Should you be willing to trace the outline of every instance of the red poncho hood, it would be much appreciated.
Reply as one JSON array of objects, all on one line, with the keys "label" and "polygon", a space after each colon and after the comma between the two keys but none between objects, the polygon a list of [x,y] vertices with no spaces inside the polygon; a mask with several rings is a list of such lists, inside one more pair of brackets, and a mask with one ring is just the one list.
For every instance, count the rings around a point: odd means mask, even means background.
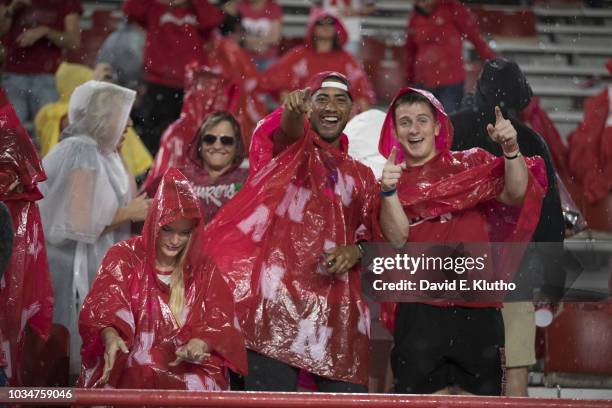
[{"label": "red poncho hood", "polygon": [[393,99],[387,112],[380,135],[379,144],[379,152],[387,159],[393,148],[396,147],[397,153],[397,159],[399,163],[405,159],[403,150],[395,134],[395,127],[393,111],[398,98],[403,95],[409,92],[415,92],[427,97],[436,110],[436,119],[441,125],[439,134],[435,137],[435,146],[437,151],[448,151],[452,145],[453,139],[453,126],[444,109],[440,102],[429,91],[408,87],[400,89],[400,90]]},{"label": "red poncho hood", "polygon": [[27,133],[21,124],[16,114],[12,105],[7,100],[3,90],[0,91],[0,194],[4,194],[8,192],[7,188],[15,181],[19,179],[20,184],[26,189],[32,187],[38,182],[44,181],[47,178],[37,151]]},{"label": "red poncho hood", "polygon": [[348,34],[346,29],[340,20],[335,15],[318,8],[313,8],[308,19],[306,35],[304,40],[307,48],[314,48],[314,33],[316,22],[324,18],[331,18],[334,20],[334,24],[336,31],[339,44],[343,48],[348,40]]},{"label": "red poncho hood", "polygon": [[148,266],[155,268],[156,250],[156,244],[161,227],[182,218],[193,219],[197,220],[197,224],[191,235],[191,244],[185,262],[185,268],[189,269],[197,264],[201,253],[194,249],[203,238],[203,228],[198,200],[194,193],[188,180],[176,169],[172,168],[168,170],[164,176],[150,207],[142,232],[142,239]]}]

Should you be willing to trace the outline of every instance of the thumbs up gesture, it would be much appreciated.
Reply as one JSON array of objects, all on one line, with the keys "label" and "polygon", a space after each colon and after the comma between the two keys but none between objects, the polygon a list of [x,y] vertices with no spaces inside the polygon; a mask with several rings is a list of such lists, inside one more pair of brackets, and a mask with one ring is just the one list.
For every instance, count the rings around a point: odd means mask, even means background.
[{"label": "thumbs up gesture", "polygon": [[517,138],[517,133],[510,120],[504,118],[500,108],[496,105],[495,110],[495,114],[496,118],[495,125],[488,124],[486,128],[488,133],[492,140],[501,145],[503,151],[505,155],[510,155],[514,153],[518,153],[519,149]]},{"label": "thumbs up gesture", "polygon": [[393,147],[393,148],[383,168],[381,183],[381,188],[383,192],[388,192],[397,189],[397,184],[402,174],[402,170],[406,169],[406,164],[404,163],[396,164],[397,154],[397,147]]},{"label": "thumbs up gesture", "polygon": [[311,88],[306,88],[302,90],[296,90],[292,92],[287,95],[284,103],[285,109],[288,109],[289,111],[301,114],[305,113],[309,114],[312,109],[310,100],[312,91]]}]

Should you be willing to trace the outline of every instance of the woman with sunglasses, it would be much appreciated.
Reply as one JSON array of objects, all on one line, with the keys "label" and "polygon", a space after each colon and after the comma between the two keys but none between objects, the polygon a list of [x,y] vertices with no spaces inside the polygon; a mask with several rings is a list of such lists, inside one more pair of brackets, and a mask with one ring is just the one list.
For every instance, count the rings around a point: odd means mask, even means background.
[{"label": "woman with sunglasses", "polygon": [[[236,119],[231,113],[224,111],[218,111],[209,115],[200,127],[187,151],[187,160],[180,170],[190,181],[194,190],[200,201],[203,221],[208,223],[222,206],[236,194],[247,179],[249,171],[247,166],[243,166],[244,152],[240,125]],[[154,196],[159,181],[150,184],[146,191],[149,196]]]}]

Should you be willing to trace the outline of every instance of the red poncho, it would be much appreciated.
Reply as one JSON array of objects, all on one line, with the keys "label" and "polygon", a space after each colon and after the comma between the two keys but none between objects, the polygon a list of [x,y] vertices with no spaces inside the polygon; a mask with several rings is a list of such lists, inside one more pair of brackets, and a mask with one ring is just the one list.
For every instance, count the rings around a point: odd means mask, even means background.
[{"label": "red poncho", "polygon": [[575,131],[568,136],[569,154],[569,168],[572,175],[582,184],[585,196],[589,204],[594,204],[604,199],[612,189],[612,126],[606,125],[610,112],[610,97],[608,88],[597,95],[586,99],[584,103],[584,118]]},{"label": "red poncho", "polygon": [[252,133],[257,124],[268,112],[263,94],[260,89],[260,75],[250,56],[237,42],[230,38],[221,36],[218,32],[214,32],[211,39],[207,45],[209,49],[208,65],[216,73],[227,76],[239,89],[236,103],[232,111],[240,124],[244,145],[249,146]]},{"label": "red poncho", "polygon": [[344,74],[351,83],[353,100],[356,101],[362,99],[366,100],[371,106],[376,100],[372,84],[361,66],[350,53],[342,49],[328,52],[317,52],[314,43],[314,30],[316,21],[325,17],[332,17],[336,22],[337,35],[342,48],[347,40],[346,30],[340,21],[332,15],[324,12],[314,13],[310,16],[304,45],[296,47],[290,50],[278,61],[266,70],[262,75],[260,88],[262,91],[275,92],[288,91],[304,88],[312,76],[322,71],[334,71]]},{"label": "red poncho", "polygon": [[466,37],[474,46],[482,60],[495,59],[495,54],[480,35],[477,22],[466,6],[456,0],[438,0],[429,15],[424,15],[416,11],[410,14],[406,31],[406,79],[409,84],[419,84],[431,88],[454,84],[464,81],[466,76],[463,58],[463,41]]},{"label": "red poncho", "polygon": [[[115,327],[130,350],[127,356],[120,351],[107,386],[119,388],[147,388],[205,390],[228,390],[227,367],[242,373],[246,373],[246,356],[243,338],[235,316],[231,292],[215,267],[200,251],[203,229],[198,201],[185,177],[175,169],[170,169],[166,174],[153,201],[141,236],[118,243],[111,248],[104,259],[84,304],[79,320],[79,330],[83,340],[81,374],[78,384],[82,387],[98,387],[104,363],[104,346],[99,335],[105,327]],[[183,265],[185,290],[184,325],[178,324],[168,305],[170,293],[169,286],[159,278],[155,268],[157,238],[161,227],[180,218],[198,219],[198,223],[192,232],[190,245]],[[193,337],[206,341],[212,355],[200,364],[182,363],[175,367],[168,366],[176,359],[175,351]]]},{"label": "red poncho", "polygon": [[[172,167],[182,167],[187,161],[187,149],[205,118],[211,113],[218,110],[225,111],[232,110],[236,103],[238,96],[238,88],[224,75],[213,73],[209,68],[193,63],[186,66],[185,85],[185,93],[180,117],[167,128],[160,140],[160,148],[155,157],[155,161],[148,174],[147,178],[141,187],[141,191],[151,191],[152,186],[157,185],[167,170]],[[156,193],[153,189],[150,197]]]},{"label": "red poncho", "polygon": [[[39,157],[29,137],[21,125],[12,106],[6,100],[4,92],[0,90],[0,100],[4,101],[0,108],[0,199],[8,208],[11,214],[15,233],[11,258],[6,271],[0,283],[0,349],[0,366],[5,366],[5,372],[11,386],[21,386],[20,365],[24,342],[24,330],[27,324],[40,336],[46,339],[51,329],[53,305],[53,292],[48,267],[42,225],[36,201],[41,199],[42,195],[37,187],[37,183],[46,179]],[[8,190],[15,180],[23,189],[22,193]]]},{"label": "red poncho", "polygon": [[211,32],[223,21],[223,15],[220,9],[206,0],[193,0],[178,6],[155,0],[126,0],[122,6],[122,10],[128,18],[142,26],[147,32],[143,55],[145,80],[153,83],[181,89],[187,63],[194,61],[204,65],[208,60],[208,56],[202,46],[210,38]]},{"label": "red poncho", "polygon": [[335,277],[328,275],[322,263],[322,251],[335,247],[354,244],[369,224],[376,193],[376,182],[370,169],[348,156],[346,141],[339,150],[325,142],[305,123],[305,136],[272,159],[272,135],[280,129],[281,108],[264,119],[254,133],[252,163],[252,175],[239,193],[221,209],[207,229],[208,241],[204,251],[212,256],[232,287],[238,315],[244,331],[248,348],[283,362],[327,378],[366,385],[368,381],[369,309],[362,293],[358,265],[345,275]]},{"label": "red poncho", "polygon": [[533,97],[528,106],[524,108],[521,114],[521,119],[545,140],[549,148],[557,172],[561,174],[564,179],[569,176],[568,163],[568,148],[563,141],[558,131],[546,111],[542,108],[538,97]]},{"label": "red poncho", "polygon": [[[437,119],[442,126],[435,140],[438,155],[422,166],[408,167],[399,180],[397,192],[405,212],[411,222],[421,220],[410,227],[408,242],[529,242],[539,220],[542,200],[547,187],[547,182],[544,161],[539,157],[525,158],[529,171],[529,180],[526,194],[522,206],[514,208],[499,203],[494,199],[502,192],[504,185],[504,159],[495,156],[480,148],[474,148],[466,151],[456,152],[448,150],[452,144],[453,130],[452,125],[439,102],[431,93],[411,88],[403,88],[396,95],[387,114],[380,136],[379,152],[387,158],[394,146],[398,150],[398,160],[403,160],[404,152],[395,136],[392,109],[397,99],[407,92],[418,92],[427,97],[437,110]],[[515,270],[523,256],[514,248],[509,248],[508,253],[502,253],[497,262],[496,272]],[[396,304],[386,303],[382,307],[381,317],[386,326],[393,332]],[[472,307],[501,306],[495,304],[453,303],[457,305]],[[441,216],[445,217],[444,223],[440,221]],[[376,221],[374,227],[379,228]]]}]

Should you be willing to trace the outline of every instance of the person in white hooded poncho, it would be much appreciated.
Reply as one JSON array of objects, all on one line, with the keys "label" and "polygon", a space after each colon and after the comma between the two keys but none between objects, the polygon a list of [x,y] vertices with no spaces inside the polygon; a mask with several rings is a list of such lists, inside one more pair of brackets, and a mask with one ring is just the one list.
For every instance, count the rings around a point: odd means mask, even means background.
[{"label": "person in white hooded poncho", "polygon": [[135,98],[135,91],[105,82],[89,81],[77,88],[69,100],[69,123],[60,136],[61,142],[56,145],[43,160],[43,166],[48,176],[48,180],[39,186],[45,198],[39,202],[55,298],[54,321],[68,327],[71,336],[70,361],[71,374],[78,374],[80,366],[80,338],[76,326],[79,309],[100,264],[108,249],[114,244],[130,237],[131,221],[143,221],[150,202],[143,197],[134,198],[135,184],[119,154],[120,147],[130,121],[129,114]]}]

